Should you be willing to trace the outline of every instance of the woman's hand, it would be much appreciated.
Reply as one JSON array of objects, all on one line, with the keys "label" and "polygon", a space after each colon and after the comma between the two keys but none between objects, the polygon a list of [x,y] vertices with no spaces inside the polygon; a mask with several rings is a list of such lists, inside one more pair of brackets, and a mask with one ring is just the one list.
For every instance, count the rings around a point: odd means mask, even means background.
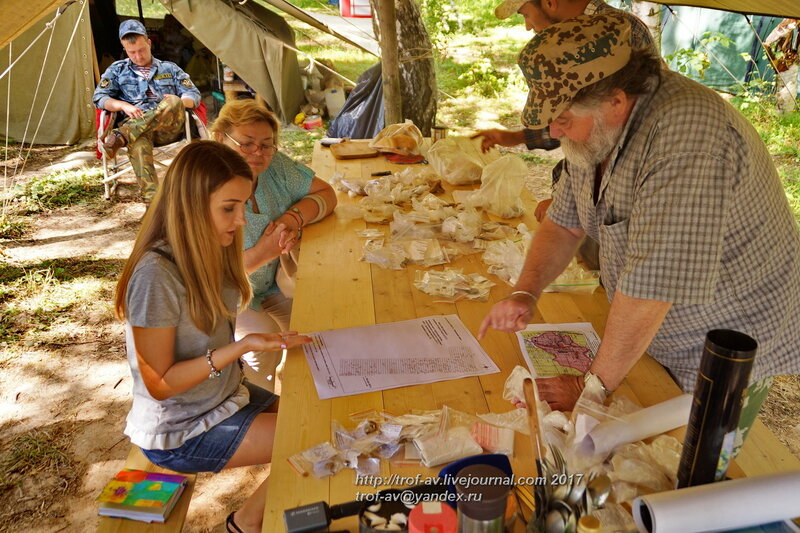
[{"label": "woman's hand", "polygon": [[265,229],[255,246],[259,251],[261,256],[267,260],[263,262],[271,261],[287,251],[285,250],[292,239],[293,233],[282,223],[270,222]]},{"label": "woman's hand", "polygon": [[272,223],[283,224],[286,229],[286,233],[281,240],[282,253],[288,253],[298,242],[302,233],[302,230],[296,217],[288,214],[289,213],[284,213]]},{"label": "woman's hand", "polygon": [[311,337],[299,334],[295,331],[287,331],[278,333],[252,333],[247,335],[242,339],[250,352],[277,351],[285,349],[289,349],[312,342]]}]

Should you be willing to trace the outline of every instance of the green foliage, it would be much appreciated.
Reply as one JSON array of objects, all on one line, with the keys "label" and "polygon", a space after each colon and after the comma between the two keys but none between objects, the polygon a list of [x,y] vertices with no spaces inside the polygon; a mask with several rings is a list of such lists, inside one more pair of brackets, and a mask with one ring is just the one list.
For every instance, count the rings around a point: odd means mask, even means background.
[{"label": "green foliage", "polygon": [[507,74],[496,69],[490,57],[482,57],[469,66],[467,70],[457,78],[464,82],[468,90],[472,90],[477,92],[484,97],[497,97],[502,93],[506,86]]},{"label": "green foliage", "polygon": [[69,171],[64,171],[42,176],[36,176],[16,187],[11,196],[11,200],[16,202],[22,212],[32,213],[64,206],[89,203],[100,198],[103,189],[101,182],[102,170],[98,168]]},{"label": "green foliage", "polygon": [[[141,0],[143,15],[144,13],[145,18],[163,18],[168,12],[166,8],[157,0]],[[119,15],[138,18],[139,14],[137,0],[116,0],[116,10]]]},{"label": "green foliage", "polygon": [[678,49],[675,53],[666,56],[666,59],[674,69],[683,74],[688,76],[695,75],[701,79],[704,79],[706,70],[712,65],[708,56],[707,49],[714,45],[718,45],[728,48],[733,42],[726,36],[718,32],[705,32],[700,40],[700,45],[697,49],[691,48]]},{"label": "green foliage", "polygon": [[448,38],[452,36],[461,26],[460,16],[455,7],[454,3],[448,0],[419,0],[419,4],[422,20],[434,47],[439,48],[445,45]]},{"label": "green foliage", "polygon": [[13,240],[22,238],[26,234],[28,226],[26,221],[24,218],[17,216],[8,214],[0,215],[0,239],[9,239]]}]

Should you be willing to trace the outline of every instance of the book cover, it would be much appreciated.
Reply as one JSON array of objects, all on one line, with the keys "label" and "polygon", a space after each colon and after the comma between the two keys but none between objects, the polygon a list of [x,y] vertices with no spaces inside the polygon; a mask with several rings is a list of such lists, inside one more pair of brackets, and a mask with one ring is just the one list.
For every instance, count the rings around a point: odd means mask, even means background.
[{"label": "book cover", "polygon": [[105,487],[97,499],[100,504],[99,514],[105,516],[121,517],[150,522],[164,522],[187,484],[187,476],[150,472],[139,470],[126,469],[119,472]]}]

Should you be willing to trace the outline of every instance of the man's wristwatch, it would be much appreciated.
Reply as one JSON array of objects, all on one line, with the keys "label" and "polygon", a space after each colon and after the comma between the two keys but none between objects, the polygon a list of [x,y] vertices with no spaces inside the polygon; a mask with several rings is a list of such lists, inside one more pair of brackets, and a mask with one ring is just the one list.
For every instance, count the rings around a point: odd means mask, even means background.
[{"label": "man's wristwatch", "polygon": [[606,388],[606,387],[600,378],[595,374],[588,370],[584,375],[584,382],[585,386],[592,378],[598,383],[607,398],[613,391]]}]

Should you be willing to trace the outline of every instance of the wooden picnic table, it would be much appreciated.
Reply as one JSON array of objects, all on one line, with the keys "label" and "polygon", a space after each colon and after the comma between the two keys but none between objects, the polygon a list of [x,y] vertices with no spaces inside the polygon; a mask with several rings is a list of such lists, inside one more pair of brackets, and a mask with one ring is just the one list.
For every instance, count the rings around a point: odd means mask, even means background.
[{"label": "wooden picnic table", "polygon": [[[290,350],[282,375],[281,397],[263,529],[264,533],[284,532],[283,510],[322,500],[332,505],[356,499],[356,494],[376,492],[376,488],[355,486],[355,470],[345,469],[327,478],[301,477],[289,465],[287,457],[331,439],[331,422],[336,420],[351,428],[348,415],[373,408],[403,415],[413,410],[439,409],[445,405],[469,413],[505,413],[513,406],[501,397],[505,380],[516,365],[525,365],[515,335],[491,330],[480,343],[502,371],[495,374],[393,389],[320,401],[302,348]],[[487,302],[467,301],[445,304],[413,287],[416,271],[425,267],[410,266],[398,272],[360,261],[365,239],[356,233],[368,227],[387,228],[360,220],[342,220],[335,215],[304,229],[291,324],[293,331],[310,332],[385,323],[436,315],[457,314],[474,335],[493,304],[510,292],[510,287],[495,276],[488,275],[480,253],[461,257],[447,266],[461,269],[466,273],[482,273],[496,283]],[[602,287],[592,294],[545,293],[538,302],[533,323],[591,322],[602,339],[609,304]],[[735,477],[798,469],[800,462],[757,420],[738,462],[728,472]],[[623,394],[642,406],[650,406],[680,394],[681,390],[657,362],[645,354],[615,394]],[[336,171],[350,178],[369,178],[374,171],[401,170],[406,167],[388,163],[383,157],[349,160],[335,160],[328,149],[316,144],[312,165],[318,177],[328,181]],[[535,476],[528,436],[515,434],[515,453],[511,460],[515,476]],[[381,476],[436,476],[440,468],[398,467],[382,461]],[[531,229],[537,225],[533,216],[534,199],[524,190],[522,199],[530,208],[522,219]],[[356,517],[335,521],[333,529],[358,530]],[[339,204],[355,202],[346,195],[339,193]]]}]

